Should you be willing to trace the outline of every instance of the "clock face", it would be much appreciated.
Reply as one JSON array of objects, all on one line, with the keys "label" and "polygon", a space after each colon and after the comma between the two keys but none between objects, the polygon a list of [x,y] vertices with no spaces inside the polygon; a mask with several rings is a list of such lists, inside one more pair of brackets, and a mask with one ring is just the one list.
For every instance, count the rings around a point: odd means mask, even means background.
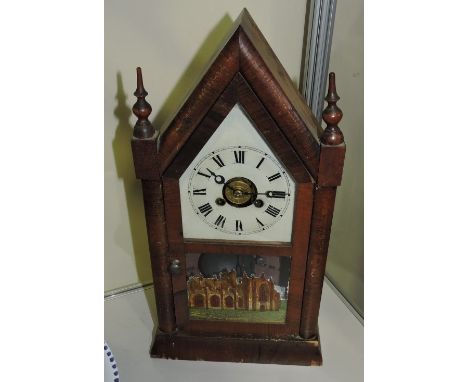
[{"label": "clock face", "polygon": [[290,242],[291,238],[295,196],[295,184],[287,170],[254,126],[240,105],[235,105],[187,168],[179,179],[179,185],[182,217],[183,237],[189,239],[203,239],[278,242]]},{"label": "clock face", "polygon": [[249,235],[267,230],[282,219],[289,206],[291,197],[291,190],[289,178],[282,166],[269,154],[255,147],[238,145],[218,149],[204,156],[192,170],[187,191],[191,205],[201,222],[216,230],[233,235]]}]

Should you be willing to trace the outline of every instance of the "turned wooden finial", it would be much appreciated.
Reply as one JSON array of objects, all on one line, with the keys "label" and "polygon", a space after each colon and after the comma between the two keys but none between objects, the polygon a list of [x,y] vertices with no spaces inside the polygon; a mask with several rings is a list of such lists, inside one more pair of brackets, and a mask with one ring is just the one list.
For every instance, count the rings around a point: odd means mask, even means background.
[{"label": "turned wooden finial", "polygon": [[341,109],[336,105],[337,102],[340,98],[336,92],[335,73],[331,72],[329,75],[329,80],[328,93],[325,99],[328,103],[328,105],[325,109],[322,114],[323,119],[327,125],[325,129],[320,138],[322,143],[328,145],[338,145],[344,142],[344,137],[342,132],[338,126],[338,124],[341,120],[343,116]]},{"label": "turned wooden finial", "polygon": [[137,88],[134,93],[137,98],[136,102],[133,106],[132,110],[134,114],[138,119],[135,125],[133,133],[133,137],[143,139],[153,137],[155,130],[148,118],[151,113],[152,109],[151,105],[144,99],[148,94],[144,88],[143,83],[141,68],[137,66]]}]

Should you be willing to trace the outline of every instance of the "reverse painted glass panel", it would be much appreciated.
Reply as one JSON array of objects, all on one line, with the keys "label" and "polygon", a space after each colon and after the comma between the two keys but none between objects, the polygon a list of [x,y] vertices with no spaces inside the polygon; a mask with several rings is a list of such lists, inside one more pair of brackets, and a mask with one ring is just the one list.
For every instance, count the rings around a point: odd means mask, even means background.
[{"label": "reverse painted glass panel", "polygon": [[290,257],[219,254],[193,254],[187,254],[187,281],[188,299],[190,319],[199,320],[220,320],[245,322],[284,323],[286,318],[290,265]]}]

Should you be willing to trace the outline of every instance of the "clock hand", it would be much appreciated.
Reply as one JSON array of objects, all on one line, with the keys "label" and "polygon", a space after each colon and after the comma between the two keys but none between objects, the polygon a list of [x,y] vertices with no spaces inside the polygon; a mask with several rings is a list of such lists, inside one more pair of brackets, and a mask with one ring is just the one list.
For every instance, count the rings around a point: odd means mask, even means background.
[{"label": "clock hand", "polygon": [[240,191],[245,195],[264,195],[269,198],[285,198],[286,194],[286,192],[280,191],[266,191],[265,193],[253,192],[244,192]]},{"label": "clock hand", "polygon": [[282,191],[266,191],[265,195],[269,198],[285,198],[286,196],[286,192]]},{"label": "clock hand", "polygon": [[216,175],[214,172],[207,168],[205,169],[215,178],[215,182],[218,184],[223,184],[225,183],[225,179],[224,177],[220,175]]}]

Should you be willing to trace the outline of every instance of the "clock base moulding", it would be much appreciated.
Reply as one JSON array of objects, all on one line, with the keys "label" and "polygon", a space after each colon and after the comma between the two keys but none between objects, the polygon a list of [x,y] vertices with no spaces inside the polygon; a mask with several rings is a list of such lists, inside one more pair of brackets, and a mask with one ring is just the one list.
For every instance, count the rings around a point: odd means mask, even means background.
[{"label": "clock base moulding", "polygon": [[322,366],[322,358],[319,338],[306,340],[299,337],[289,338],[254,338],[219,336],[197,336],[179,331],[173,334],[165,334],[158,330],[155,336],[151,351],[151,357],[156,358],[226,362],[233,362],[294,365],[311,366]]}]

